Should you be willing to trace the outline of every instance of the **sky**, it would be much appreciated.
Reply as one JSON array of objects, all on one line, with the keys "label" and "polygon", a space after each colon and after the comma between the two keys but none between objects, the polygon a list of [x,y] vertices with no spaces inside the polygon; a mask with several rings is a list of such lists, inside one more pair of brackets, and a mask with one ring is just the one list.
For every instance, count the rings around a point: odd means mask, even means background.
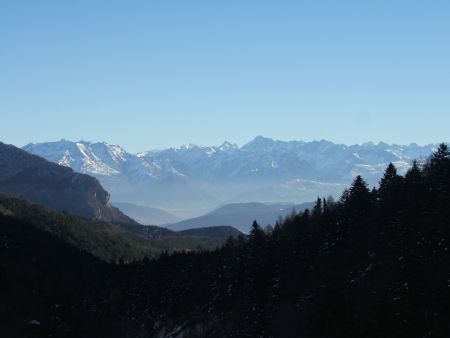
[{"label": "sky", "polygon": [[385,0],[373,1],[328,0],[264,1],[131,0],[127,1],[69,0],[48,1],[0,0],[0,141],[22,146],[30,142],[54,141],[59,139],[101,141],[117,144],[132,152],[188,144],[217,145],[226,140],[241,145],[260,135],[282,140],[326,140],[349,144],[371,141],[404,144],[414,142],[422,144],[450,141],[450,1]]}]

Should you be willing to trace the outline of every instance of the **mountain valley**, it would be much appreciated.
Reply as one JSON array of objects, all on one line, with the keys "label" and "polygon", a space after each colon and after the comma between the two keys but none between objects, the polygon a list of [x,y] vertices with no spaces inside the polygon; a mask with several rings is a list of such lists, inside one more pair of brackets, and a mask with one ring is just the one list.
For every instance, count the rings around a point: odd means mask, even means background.
[{"label": "mountain valley", "polygon": [[[53,142],[28,144],[23,149],[51,161],[97,178],[111,194],[113,203],[129,203],[163,210],[179,219],[186,219],[200,216],[226,204],[256,202],[271,204],[277,203],[294,204],[313,201],[319,196],[338,196],[351,180],[358,175],[363,175],[371,186],[376,186],[388,163],[393,162],[401,173],[405,173],[414,159],[423,160],[431,154],[436,145],[391,145],[384,143],[369,143],[348,146],[323,140],[310,142],[296,141],[285,142],[259,136],[242,147],[226,142],[219,146],[202,146],[190,145],[161,150],[155,150],[132,154],[118,146],[100,142],[96,143],[82,141],[76,142],[64,140]],[[140,211],[131,211],[130,216],[141,217]],[[163,218],[158,225],[173,222]]]}]

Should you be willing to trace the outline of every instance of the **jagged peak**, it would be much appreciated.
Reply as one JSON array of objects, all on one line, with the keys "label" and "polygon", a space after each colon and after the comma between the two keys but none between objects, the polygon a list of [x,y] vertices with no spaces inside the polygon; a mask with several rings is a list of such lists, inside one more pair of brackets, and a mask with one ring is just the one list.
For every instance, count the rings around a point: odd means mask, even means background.
[{"label": "jagged peak", "polygon": [[239,147],[235,144],[228,141],[224,141],[217,149],[221,150],[221,151],[233,149],[238,149]]},{"label": "jagged peak", "polygon": [[188,150],[199,149],[203,147],[192,143],[187,143],[189,144],[185,144],[178,146],[180,147],[169,148],[176,151],[181,150]]}]

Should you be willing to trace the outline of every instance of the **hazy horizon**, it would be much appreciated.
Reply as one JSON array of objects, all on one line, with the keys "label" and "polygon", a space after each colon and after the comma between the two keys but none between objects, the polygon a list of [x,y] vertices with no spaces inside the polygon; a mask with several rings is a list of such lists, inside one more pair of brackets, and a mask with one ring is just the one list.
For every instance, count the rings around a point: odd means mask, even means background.
[{"label": "hazy horizon", "polygon": [[[240,148],[251,142],[259,137],[270,139],[276,142],[278,141],[283,142],[303,142],[307,143],[312,142],[319,142],[324,141],[336,144],[348,146],[369,144],[371,143],[376,145],[382,143],[393,145],[403,145],[408,146],[412,144],[416,144],[419,146],[436,145],[442,143],[450,143],[449,141],[445,140],[435,141],[437,142],[423,143],[415,142],[403,143],[387,142],[382,140],[372,141],[372,140],[356,143],[347,143],[337,142],[325,138],[308,140],[298,139],[280,139],[262,135],[257,135],[242,143],[238,143],[231,140],[224,140],[221,142],[214,144],[185,143],[163,147],[141,149],[135,152],[131,151],[124,146],[116,142],[110,142],[103,140],[73,139],[62,138],[58,140],[48,140],[28,142],[21,144],[13,144],[13,145],[21,148],[29,144],[50,143],[54,143],[62,141],[75,142],[83,142],[95,144],[104,142],[109,144],[118,146],[131,153],[136,153],[155,150],[163,150],[173,148],[178,148],[191,145],[201,147],[218,147],[227,142]],[[0,142],[8,143],[1,139]]]},{"label": "hazy horizon", "polygon": [[189,144],[219,144],[225,140],[242,145],[249,140],[249,135],[264,135],[275,139],[328,140],[338,143],[351,144],[370,141],[403,144],[426,144],[440,142],[447,138],[450,121],[450,45],[446,43],[450,29],[450,3],[406,1],[388,2],[294,2],[285,0],[274,2],[213,2],[197,1],[110,3],[83,1],[59,3],[45,0],[38,2],[3,1],[0,5],[0,28],[3,52],[0,56],[0,89],[2,93],[0,133],[4,142],[20,145],[64,138],[73,139],[102,140],[119,145],[132,152]]}]

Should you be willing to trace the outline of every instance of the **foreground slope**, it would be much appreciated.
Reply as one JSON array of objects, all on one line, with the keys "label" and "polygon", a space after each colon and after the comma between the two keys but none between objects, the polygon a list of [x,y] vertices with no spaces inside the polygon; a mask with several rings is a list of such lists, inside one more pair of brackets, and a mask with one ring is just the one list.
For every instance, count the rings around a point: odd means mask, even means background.
[{"label": "foreground slope", "polygon": [[[450,337],[449,309],[450,295],[449,281],[450,271],[450,153],[443,144],[422,169],[416,165],[404,176],[398,175],[394,166],[388,166],[377,190],[369,190],[363,179],[358,177],[337,203],[319,199],[311,211],[302,212],[280,224],[271,233],[266,233],[255,223],[248,240],[229,241],[223,249],[214,253],[180,254],[153,262],[145,262],[139,265],[138,289],[143,291],[149,302],[141,304],[136,313],[145,312],[150,315],[141,322],[146,323],[151,336],[178,337],[346,337]],[[157,286],[164,285],[170,280],[176,280],[170,290]],[[156,279],[150,278],[152,271],[163,271]]]},{"label": "foreground slope", "polygon": [[113,336],[116,326],[110,317],[105,295],[111,291],[105,284],[107,276],[110,275],[111,267],[107,264],[46,232],[14,217],[0,215],[0,337],[7,337],[88,337]]},{"label": "foreground slope", "polygon": [[[450,337],[450,287],[450,153],[444,144],[423,166],[414,165],[404,176],[398,175],[395,166],[389,166],[382,177],[379,189],[371,190],[359,175],[337,203],[319,198],[312,209],[293,215],[267,233],[255,222],[249,236],[227,241],[225,247],[212,252],[177,253],[126,265],[111,265],[107,270],[91,269],[72,281],[70,268],[46,271],[49,275],[36,274],[37,286],[30,288],[27,275],[20,272],[22,267],[33,272],[33,256],[41,256],[40,252],[16,250],[14,236],[4,233],[16,227],[8,227],[0,233],[0,253],[7,258],[0,261],[0,267],[8,266],[14,274],[0,274],[0,293],[23,296],[20,300],[24,307],[17,307],[15,299],[4,297],[3,309],[13,308],[13,312],[1,326],[4,332],[28,328],[31,321],[36,336],[60,336],[62,326],[66,337],[95,337],[108,321],[112,330],[99,335],[113,337],[323,337],[331,338],[389,337]],[[43,309],[60,302],[66,310],[63,325],[53,325],[56,317],[48,311],[36,311],[32,317],[26,315],[34,308]],[[66,295],[49,301],[35,295],[33,290],[48,290],[48,295]],[[77,280],[95,280],[88,290],[77,288]],[[52,282],[66,286],[52,291]],[[14,284],[6,278],[10,275],[16,278]],[[68,279],[61,278],[61,272],[67,273]]]}]

